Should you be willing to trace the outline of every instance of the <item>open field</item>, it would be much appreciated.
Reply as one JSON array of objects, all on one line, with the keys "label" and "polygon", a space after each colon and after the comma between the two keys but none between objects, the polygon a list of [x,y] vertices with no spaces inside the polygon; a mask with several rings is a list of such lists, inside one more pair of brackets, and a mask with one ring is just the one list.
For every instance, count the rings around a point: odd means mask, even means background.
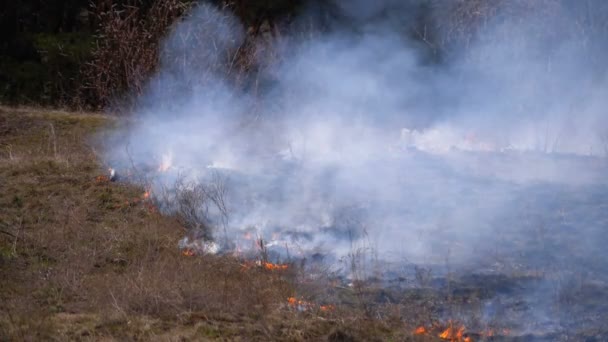
[{"label": "open field", "polygon": [[[338,276],[326,272],[313,279],[308,273],[312,269],[293,261],[286,270],[260,267],[231,256],[186,256],[176,246],[185,233],[178,216],[162,216],[142,197],[145,189],[96,177],[106,173],[97,156],[94,137],[105,129],[123,124],[115,119],[95,114],[81,114],[2,107],[0,111],[0,287],[0,340],[267,340],[392,341],[530,341],[600,341],[608,337],[608,293],[603,270],[606,261],[590,258],[578,260],[559,258],[560,253],[549,253],[553,246],[566,256],[578,255],[560,242],[560,235],[541,228],[532,231],[530,241],[543,242],[524,249],[521,255],[502,261],[512,266],[506,271],[478,275],[476,270],[459,273],[433,273],[424,266],[406,265],[414,272],[365,278],[350,284]],[[566,242],[572,238],[567,227],[579,227],[572,219],[587,217],[590,229],[602,230],[603,215],[599,209],[580,212],[581,208],[601,207],[605,201],[602,189],[594,193],[572,191],[562,195],[554,191],[551,198],[568,208],[561,219]],[[437,337],[450,326],[449,319],[455,319],[454,325],[466,325],[468,335]],[[521,321],[539,320],[537,331],[518,330]],[[514,250],[506,244],[496,248],[496,256]],[[539,260],[539,264],[514,267],[527,260]],[[427,332],[416,336],[413,332],[417,326],[424,326]],[[529,256],[532,250],[543,254],[542,261]],[[539,188],[536,193],[540,199],[551,189]],[[538,319],[538,307],[551,319]],[[544,215],[544,221],[552,226],[553,215]],[[533,206],[535,198],[528,194],[525,202]],[[552,214],[552,204],[543,202]],[[517,241],[515,236],[504,241]]]},{"label": "open field", "polygon": [[[182,255],[176,244],[184,233],[177,218],[161,216],[139,201],[144,190],[133,186],[96,180],[96,176],[106,174],[97,160],[92,138],[94,133],[119,123],[110,118],[99,115],[79,114],[2,107],[0,111],[0,264],[2,275],[0,282],[0,340],[207,340],[345,340],[403,340],[409,338],[411,327],[402,323],[371,319],[360,307],[338,307],[329,312],[295,310],[288,302],[288,297],[300,297],[295,266],[287,272],[244,268],[238,259],[227,257],[190,257]],[[346,298],[354,298],[353,293],[345,293]]]},{"label": "open field", "polygon": [[359,1],[241,0],[103,0],[25,1],[0,3],[0,341],[136,340],[147,341],[388,341],[441,342],[608,341],[608,96],[608,0],[402,0]]}]

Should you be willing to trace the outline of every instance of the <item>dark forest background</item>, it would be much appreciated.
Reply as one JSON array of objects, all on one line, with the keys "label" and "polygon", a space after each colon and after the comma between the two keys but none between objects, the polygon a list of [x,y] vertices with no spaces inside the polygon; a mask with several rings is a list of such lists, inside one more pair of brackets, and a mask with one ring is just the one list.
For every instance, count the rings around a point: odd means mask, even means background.
[{"label": "dark forest background", "polygon": [[[90,109],[101,109],[130,92],[137,91],[155,68],[158,57],[157,50],[159,42],[173,23],[195,5],[194,0],[24,0],[20,1],[4,1],[0,3],[0,102],[12,104],[31,104]],[[264,21],[272,22],[278,18],[284,18],[295,12],[301,4],[298,0],[245,1],[212,1],[218,6],[225,7],[235,12],[250,29],[250,34],[254,36]]]},{"label": "dark forest background", "polygon": [[[0,2],[0,103],[38,105],[87,110],[100,110],[108,108],[128,108],[135,94],[141,93],[150,76],[157,70],[159,61],[159,44],[173,24],[190,14],[197,1],[183,0],[22,0]],[[401,21],[404,35],[418,43],[431,64],[449,57],[450,48],[457,46],[461,49],[482,31],[487,20],[498,13],[508,13],[515,16],[532,11],[539,11],[550,20],[563,20],[562,30],[558,33],[576,37],[584,49],[592,49],[597,41],[605,42],[608,35],[608,2],[601,0],[570,1],[566,0],[456,0],[452,1],[430,0],[384,1],[385,5],[369,15],[350,17],[340,6],[345,2],[314,0],[211,0],[214,4],[233,12],[241,21],[247,33],[241,45],[230,58],[236,65],[234,78],[246,86],[260,67],[259,49],[272,50],[272,38],[287,36],[286,32],[307,30],[324,31],[341,24],[355,31],[363,21],[376,20]],[[604,65],[604,56],[589,50],[590,62]],[[302,26],[302,14],[308,14],[310,19]],[[510,11],[498,11],[502,7],[508,7]]]}]

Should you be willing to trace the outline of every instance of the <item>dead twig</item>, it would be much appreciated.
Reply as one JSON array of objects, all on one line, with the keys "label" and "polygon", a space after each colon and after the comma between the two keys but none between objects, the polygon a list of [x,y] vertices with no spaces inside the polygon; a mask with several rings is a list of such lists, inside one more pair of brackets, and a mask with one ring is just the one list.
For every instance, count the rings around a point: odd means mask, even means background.
[{"label": "dead twig", "polygon": [[52,144],[54,158],[57,158],[57,141],[54,126],[52,123],[49,123],[49,130],[50,128],[49,137],[49,149],[51,146]]},{"label": "dead twig", "polygon": [[0,230],[0,234],[1,233],[5,234],[14,238],[17,238],[17,236],[9,232],[2,230]]}]

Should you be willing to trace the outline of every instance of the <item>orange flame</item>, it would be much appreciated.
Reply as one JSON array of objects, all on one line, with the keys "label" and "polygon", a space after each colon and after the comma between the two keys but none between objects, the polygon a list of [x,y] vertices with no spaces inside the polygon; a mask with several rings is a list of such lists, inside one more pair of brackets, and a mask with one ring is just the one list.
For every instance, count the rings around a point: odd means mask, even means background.
[{"label": "orange flame", "polygon": [[95,182],[98,184],[105,183],[109,182],[109,177],[105,175],[100,175],[95,178]]},{"label": "orange flame", "polygon": [[[451,342],[475,342],[474,338],[465,333],[466,329],[465,325],[458,325],[451,321],[449,321],[446,329],[439,333],[438,337],[443,340]],[[507,328],[499,329],[488,328],[480,332],[479,335],[482,338],[491,338],[500,335],[504,336],[508,336],[511,332],[511,330]],[[426,335],[432,332],[424,326],[419,326],[411,332],[415,335]]]},{"label": "orange flame", "polygon": [[182,251],[182,255],[187,256],[195,256],[195,252],[193,250],[189,249],[185,249]]},{"label": "orange flame", "polygon": [[334,311],[335,309],[336,308],[332,305],[321,305],[320,308],[321,311],[325,312]]},{"label": "orange flame", "polygon": [[313,310],[317,309],[322,312],[330,312],[335,310],[335,305],[317,305],[313,303],[304,300],[298,299],[295,297],[289,297],[287,300],[289,306],[298,310],[303,311]]},{"label": "orange flame", "polygon": [[295,297],[291,297],[287,298],[287,304],[288,302],[290,306],[295,307],[302,309],[306,309],[306,308],[308,305],[308,303],[300,299],[298,299]]},{"label": "orange flame", "polygon": [[311,304],[303,300],[300,300],[295,297],[290,297],[286,300],[288,300],[288,304],[292,307],[296,308],[300,310],[307,310],[310,308]]},{"label": "orange flame", "polygon": [[415,336],[416,335],[420,335],[427,334],[427,331],[425,327],[423,326],[419,326],[421,327],[417,327],[414,331]]},{"label": "orange flame", "polygon": [[446,340],[448,340],[454,342],[458,341],[462,341],[465,329],[464,325],[458,328],[454,328],[450,322],[450,326],[439,335],[439,338]]},{"label": "orange flame", "polygon": [[288,265],[284,264],[275,264],[267,262],[263,262],[262,265],[265,269],[272,271],[279,270],[286,270],[288,269]]}]

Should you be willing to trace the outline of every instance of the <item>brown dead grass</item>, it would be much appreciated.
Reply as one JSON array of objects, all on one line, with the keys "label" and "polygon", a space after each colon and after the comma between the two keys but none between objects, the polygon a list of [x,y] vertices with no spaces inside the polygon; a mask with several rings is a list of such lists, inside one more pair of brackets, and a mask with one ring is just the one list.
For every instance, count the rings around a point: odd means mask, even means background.
[{"label": "brown dead grass", "polygon": [[294,273],[271,272],[260,269],[246,270],[234,258],[209,256],[185,257],[177,249],[177,243],[184,233],[177,218],[162,216],[139,204],[127,206],[122,203],[142,194],[143,189],[122,183],[95,182],[95,177],[103,172],[90,139],[93,133],[120,123],[105,116],[0,107],[0,294],[0,340],[260,340],[404,340],[409,334],[399,321],[395,325],[371,319],[355,310],[338,308],[334,313],[298,312],[286,306],[286,299],[297,294]]}]

